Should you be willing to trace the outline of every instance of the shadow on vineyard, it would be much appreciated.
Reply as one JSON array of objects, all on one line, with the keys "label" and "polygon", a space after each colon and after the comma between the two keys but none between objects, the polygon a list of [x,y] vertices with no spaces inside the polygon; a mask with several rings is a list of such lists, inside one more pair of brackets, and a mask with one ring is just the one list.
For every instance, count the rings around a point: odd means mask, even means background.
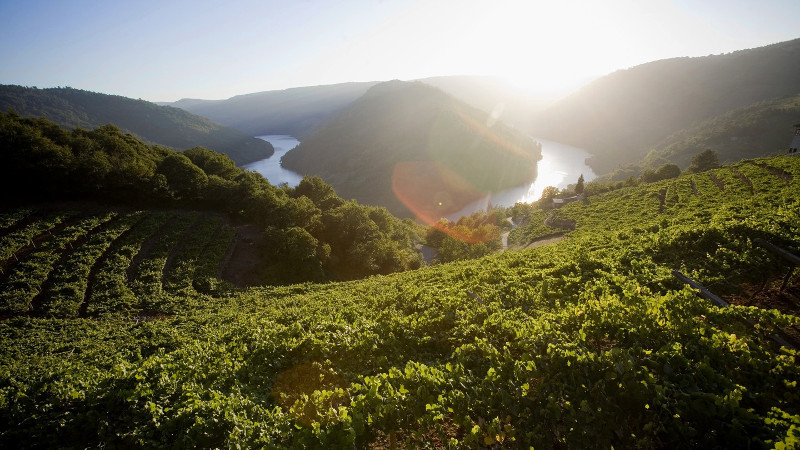
[{"label": "shadow on vineyard", "polygon": [[[179,200],[173,207],[135,204],[113,208],[106,202],[14,205],[0,211],[0,444],[4,447],[309,447],[320,448],[453,447],[494,448],[523,446],[569,448],[792,447],[800,437],[800,372],[796,350],[778,345],[771,336],[782,330],[797,344],[800,284],[789,262],[755,242],[757,237],[800,255],[800,191],[794,181],[800,174],[800,158],[781,157],[742,162],[712,171],[606,192],[549,212],[528,204],[506,212],[525,219],[508,236],[511,251],[396,273],[387,268],[410,267],[398,242],[410,238],[402,224],[378,211],[340,200],[318,180],[308,180],[295,191],[280,191],[244,174],[230,183],[255,183],[272,203],[258,222]],[[319,262],[326,252],[331,264],[349,261],[352,281],[313,283],[299,275],[308,270],[325,273]],[[236,287],[249,281],[231,278],[260,257],[265,277],[300,277],[296,284]],[[671,271],[681,271],[733,305],[720,309],[674,278]],[[557,235],[561,238],[545,246],[514,251]],[[470,218],[476,228],[486,227],[491,214]],[[285,223],[264,221],[286,209]],[[257,245],[258,229],[274,238]],[[346,236],[375,251],[341,242]],[[291,238],[302,247],[276,247]]]}]

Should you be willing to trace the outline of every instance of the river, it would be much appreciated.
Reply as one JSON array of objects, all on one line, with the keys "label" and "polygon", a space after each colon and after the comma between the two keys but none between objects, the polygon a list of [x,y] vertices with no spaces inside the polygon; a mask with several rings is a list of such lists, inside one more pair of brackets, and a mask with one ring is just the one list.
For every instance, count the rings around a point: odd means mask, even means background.
[{"label": "river", "polygon": [[[577,182],[579,176],[583,174],[585,183],[593,180],[597,176],[585,161],[592,155],[584,150],[557,142],[533,138],[542,144],[542,157],[537,166],[538,177],[533,182],[489,196],[471,203],[461,210],[446,217],[451,221],[479,210],[485,210],[490,202],[494,206],[511,206],[518,202],[532,202],[541,198],[543,189],[548,186],[553,186],[561,189]],[[301,180],[303,176],[280,166],[280,159],[286,153],[301,143],[290,135],[266,135],[256,137],[271,142],[276,152],[269,158],[246,165],[244,169],[256,171],[264,176],[274,185],[286,184],[294,188]]]},{"label": "river", "polygon": [[291,187],[297,186],[302,179],[302,175],[287,169],[281,167],[280,162],[282,156],[290,150],[297,146],[300,142],[292,136],[286,135],[266,135],[256,137],[269,142],[273,145],[275,152],[271,157],[245,165],[243,169],[252,170],[261,174],[272,184],[276,186],[280,185],[284,183]]},{"label": "river", "polygon": [[448,220],[454,221],[463,216],[481,210],[485,210],[491,201],[492,206],[512,206],[518,202],[530,203],[540,199],[543,191],[548,186],[553,186],[560,189],[566,188],[569,184],[575,184],[582,173],[585,183],[598,177],[586,163],[586,159],[592,155],[582,149],[557,142],[536,138],[532,138],[542,144],[542,157],[537,166],[537,177],[533,182],[485,197],[469,204],[459,211],[447,216]]}]

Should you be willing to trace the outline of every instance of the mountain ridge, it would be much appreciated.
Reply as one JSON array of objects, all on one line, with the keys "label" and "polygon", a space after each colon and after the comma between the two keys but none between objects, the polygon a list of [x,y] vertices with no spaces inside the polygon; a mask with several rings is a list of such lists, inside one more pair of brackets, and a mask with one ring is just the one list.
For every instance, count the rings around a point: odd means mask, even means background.
[{"label": "mountain ridge", "polygon": [[660,60],[618,71],[596,80],[548,108],[533,121],[528,129],[533,135],[583,148],[596,156],[589,161],[597,173],[607,173],[620,165],[641,159],[654,147],[674,133],[737,108],[745,107],[758,102],[800,93],[800,38],[763,47],[741,50],[727,54],[698,57],[683,57]]},{"label": "mountain ridge", "polygon": [[239,166],[269,157],[274,153],[274,148],[267,142],[178,108],[157,105],[146,101],[76,89],[67,87],[38,89],[14,85],[0,85],[0,111],[13,110],[22,116],[43,117],[65,127],[94,129],[110,123],[149,142],[181,150],[199,146],[206,147],[229,155]]}]

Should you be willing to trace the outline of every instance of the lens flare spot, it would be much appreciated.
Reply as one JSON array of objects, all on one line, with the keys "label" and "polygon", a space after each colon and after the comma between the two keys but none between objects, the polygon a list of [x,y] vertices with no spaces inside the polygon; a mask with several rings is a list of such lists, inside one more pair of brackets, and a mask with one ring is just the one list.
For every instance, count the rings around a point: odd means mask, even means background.
[{"label": "lens flare spot", "polygon": [[475,233],[466,234],[458,227],[454,227],[445,220],[439,220],[457,211],[470,202],[484,197],[484,194],[475,189],[464,179],[454,172],[438,162],[430,161],[401,162],[395,165],[392,180],[392,184],[395,196],[420,220],[427,225],[433,226],[445,233],[466,242],[474,242],[481,239]]}]

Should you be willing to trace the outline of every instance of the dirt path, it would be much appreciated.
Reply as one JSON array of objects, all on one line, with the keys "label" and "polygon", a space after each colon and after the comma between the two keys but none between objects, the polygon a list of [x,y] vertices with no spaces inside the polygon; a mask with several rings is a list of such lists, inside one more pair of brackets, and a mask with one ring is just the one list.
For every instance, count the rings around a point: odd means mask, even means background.
[{"label": "dirt path", "polygon": [[731,170],[737,178],[738,177],[749,189],[751,194],[755,193],[754,185],[753,184],[751,180],[744,174],[734,167],[731,167]]},{"label": "dirt path", "polygon": [[256,246],[256,242],[260,239],[261,233],[257,226],[253,225],[243,225],[235,227],[236,235],[233,251],[226,265],[222,271],[222,279],[229,282],[237,287],[244,287],[259,284],[261,281],[256,270],[262,259]]},{"label": "dirt path", "polygon": [[782,169],[762,163],[753,163],[753,164],[766,170],[772,174],[778,177],[787,182],[791,182],[793,179],[793,175],[790,173]]},{"label": "dirt path", "polygon": [[550,245],[555,244],[559,242],[564,239],[564,233],[560,233],[562,234],[544,236],[533,241],[527,245],[524,249],[531,249]]},{"label": "dirt path", "polygon": [[725,190],[725,186],[724,182],[717,177],[715,173],[711,172],[710,171],[709,176],[713,183],[717,186],[720,191],[724,191]]},{"label": "dirt path", "polygon": [[138,250],[131,260],[131,262],[126,270],[126,279],[130,281],[135,279],[138,268],[141,262],[149,255],[150,251],[166,228],[172,225],[174,221],[178,218],[178,214],[172,214],[161,226],[143,241]]},{"label": "dirt path", "polygon": [[194,222],[186,229],[176,245],[173,246],[166,259],[162,270],[161,281],[162,286],[166,286],[166,282],[167,274],[172,271],[175,259],[183,250],[186,245],[188,240],[191,238],[195,231],[208,216],[208,214],[199,214]]},{"label": "dirt path", "polygon": [[502,247],[502,251],[506,251],[508,248],[508,237],[511,231],[513,231],[518,225],[514,223],[512,219],[510,218],[506,218],[506,219],[511,225],[511,230],[502,234],[501,237]]}]

